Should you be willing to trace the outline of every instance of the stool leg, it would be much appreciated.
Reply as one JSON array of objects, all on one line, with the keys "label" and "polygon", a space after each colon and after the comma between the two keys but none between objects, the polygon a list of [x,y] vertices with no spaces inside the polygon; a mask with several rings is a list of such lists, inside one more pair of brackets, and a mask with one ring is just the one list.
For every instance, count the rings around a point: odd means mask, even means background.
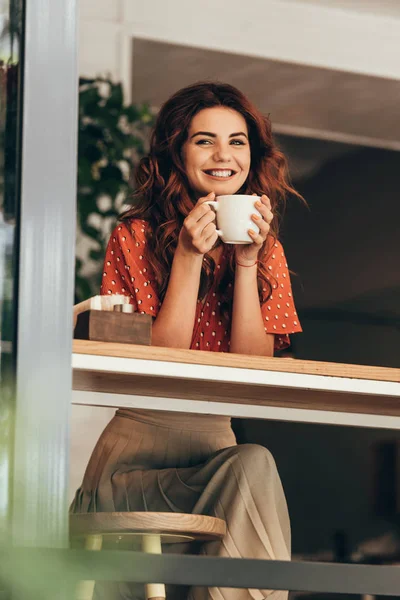
[{"label": "stool leg", "polygon": [[[147,535],[142,535],[142,551],[146,553],[161,554],[162,552],[161,540],[161,536],[156,534],[151,534]],[[145,584],[146,596],[147,600],[153,599],[151,600],[166,599],[165,584]]]},{"label": "stool leg", "polygon": [[[92,600],[94,591],[95,581],[87,580],[83,580],[78,583],[76,591],[76,600]],[[85,549],[93,551],[100,551],[102,547],[102,535],[88,535],[85,540]]]}]

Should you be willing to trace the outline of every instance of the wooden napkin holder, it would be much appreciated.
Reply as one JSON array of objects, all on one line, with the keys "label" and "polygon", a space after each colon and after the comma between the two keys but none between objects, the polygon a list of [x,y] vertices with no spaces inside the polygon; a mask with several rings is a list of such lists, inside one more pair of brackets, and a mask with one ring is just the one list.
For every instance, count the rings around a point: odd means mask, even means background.
[{"label": "wooden napkin holder", "polygon": [[106,310],[87,310],[78,314],[76,324],[74,331],[74,338],[96,341],[113,342],[146,345],[151,345],[151,337],[152,317],[146,314],[117,312]]}]

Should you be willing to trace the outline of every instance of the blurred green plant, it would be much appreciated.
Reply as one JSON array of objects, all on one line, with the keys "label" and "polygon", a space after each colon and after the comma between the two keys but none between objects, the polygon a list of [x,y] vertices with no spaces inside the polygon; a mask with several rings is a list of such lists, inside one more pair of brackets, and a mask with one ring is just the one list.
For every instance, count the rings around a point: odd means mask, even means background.
[{"label": "blurred green plant", "polygon": [[80,77],[79,84],[78,173],[77,206],[77,246],[75,292],[75,301],[78,302],[99,293],[103,260],[108,239],[111,231],[129,193],[129,179],[132,168],[146,152],[150,130],[154,122],[154,116],[148,105],[124,104],[123,90],[122,85],[105,78],[86,79]]}]

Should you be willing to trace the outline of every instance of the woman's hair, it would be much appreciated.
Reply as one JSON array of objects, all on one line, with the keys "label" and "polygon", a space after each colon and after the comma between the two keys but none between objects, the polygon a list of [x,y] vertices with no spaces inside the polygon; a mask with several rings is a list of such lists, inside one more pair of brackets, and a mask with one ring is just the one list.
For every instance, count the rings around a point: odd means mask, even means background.
[{"label": "woman's hair", "polygon": [[[132,198],[132,206],[121,215],[121,220],[136,218],[145,220],[149,223],[148,259],[153,269],[159,288],[160,302],[164,298],[168,284],[172,262],[183,221],[192,209],[196,201],[188,182],[182,157],[182,148],[187,138],[192,119],[202,109],[222,106],[235,110],[243,116],[248,127],[251,156],[251,167],[246,181],[238,193],[259,195],[266,194],[270,199],[274,218],[271,224],[270,232],[275,239],[278,235],[279,223],[285,205],[286,195],[291,194],[301,197],[290,184],[286,158],[275,145],[272,137],[270,119],[264,115],[236,88],[228,84],[209,82],[200,82],[179,90],[161,107],[150,142],[150,150],[147,156],[142,158],[134,174],[136,190]],[[261,251],[258,267],[258,287],[261,302],[266,302],[272,291],[272,285],[265,264],[266,255],[271,251],[274,245],[265,243]],[[224,309],[228,311],[232,294],[228,292],[228,284],[233,281],[235,265],[233,248],[230,248],[227,272],[223,276],[220,286]],[[198,298],[203,299],[211,286],[215,264],[211,257],[206,256],[203,262]]]}]

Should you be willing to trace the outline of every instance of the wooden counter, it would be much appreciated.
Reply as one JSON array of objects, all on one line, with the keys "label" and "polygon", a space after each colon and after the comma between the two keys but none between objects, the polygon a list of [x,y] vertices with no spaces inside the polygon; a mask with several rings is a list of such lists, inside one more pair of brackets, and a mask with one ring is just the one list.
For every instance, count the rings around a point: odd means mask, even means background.
[{"label": "wooden counter", "polygon": [[73,403],[99,406],[134,407],[271,419],[400,429],[400,369],[231,354],[76,340],[73,345]]}]

